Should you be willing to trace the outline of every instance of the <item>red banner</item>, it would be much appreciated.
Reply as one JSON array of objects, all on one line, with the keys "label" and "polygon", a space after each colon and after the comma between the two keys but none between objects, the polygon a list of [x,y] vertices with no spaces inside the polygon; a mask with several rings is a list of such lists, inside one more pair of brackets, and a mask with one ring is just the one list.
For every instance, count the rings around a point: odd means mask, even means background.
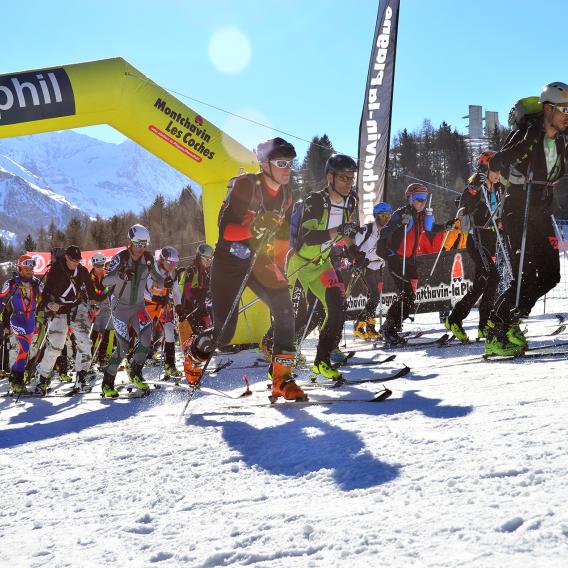
[{"label": "red banner", "polygon": [[[90,271],[92,268],[92,256],[96,253],[102,253],[109,260],[113,256],[125,248],[126,247],[118,247],[109,249],[86,251],[82,251],[82,259],[81,263]],[[51,261],[51,252],[26,252],[33,256],[36,262],[34,273],[37,276],[41,276],[47,272],[48,266]]]}]

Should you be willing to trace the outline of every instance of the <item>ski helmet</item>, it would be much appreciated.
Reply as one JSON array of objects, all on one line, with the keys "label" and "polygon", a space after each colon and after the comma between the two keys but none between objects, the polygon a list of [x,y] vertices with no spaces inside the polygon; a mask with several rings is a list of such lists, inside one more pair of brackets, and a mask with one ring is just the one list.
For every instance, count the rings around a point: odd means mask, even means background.
[{"label": "ski helmet", "polygon": [[177,265],[180,261],[178,252],[175,248],[170,246],[166,246],[161,249],[160,254],[160,260],[173,265]]},{"label": "ski helmet", "polygon": [[356,163],[354,159],[347,155],[343,154],[334,154],[328,158],[325,167],[325,173],[326,175],[330,173],[333,174],[337,172],[351,171],[355,172],[358,168]]},{"label": "ski helmet", "polygon": [[203,258],[208,259],[209,259],[213,258],[214,250],[211,246],[205,243],[203,243],[198,246],[197,251],[197,255],[198,255]]},{"label": "ski helmet", "polygon": [[91,259],[93,266],[100,267],[104,267],[106,261],[106,257],[101,252],[97,252],[92,255]]},{"label": "ski helmet", "polygon": [[295,158],[297,154],[293,145],[282,138],[278,137],[258,144],[256,151],[257,158],[259,162],[268,162],[272,159],[277,158]]},{"label": "ski helmet", "polygon": [[425,198],[429,195],[429,191],[427,187],[421,183],[412,183],[405,189],[405,197],[410,203],[413,199],[420,198]]},{"label": "ski helmet", "polygon": [[482,152],[478,158],[477,163],[477,168],[478,172],[487,172],[489,168],[489,162],[493,156],[495,156],[496,152],[492,150],[487,150]]},{"label": "ski helmet", "polygon": [[392,213],[392,209],[391,205],[385,202],[380,202],[382,203],[375,204],[373,208],[373,216],[375,216],[386,213]]},{"label": "ski helmet", "polygon": [[35,267],[35,261],[34,257],[28,254],[24,254],[19,257],[17,262],[17,266],[20,270],[20,268],[24,268]]},{"label": "ski helmet", "polygon": [[553,82],[544,86],[540,95],[539,100],[542,103],[547,103],[568,105],[568,85],[561,82]]},{"label": "ski helmet", "polygon": [[147,228],[139,224],[135,224],[129,229],[128,233],[128,237],[131,242],[136,243],[145,242],[147,247],[150,242],[150,236],[149,232]]}]

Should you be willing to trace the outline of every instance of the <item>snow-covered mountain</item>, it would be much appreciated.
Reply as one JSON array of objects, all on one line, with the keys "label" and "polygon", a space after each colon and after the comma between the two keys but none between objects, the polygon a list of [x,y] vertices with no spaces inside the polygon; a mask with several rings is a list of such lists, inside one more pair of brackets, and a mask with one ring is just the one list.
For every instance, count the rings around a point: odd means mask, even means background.
[{"label": "snow-covered mountain", "polygon": [[52,217],[58,225],[64,225],[71,216],[83,212],[92,216],[99,214],[104,217],[123,211],[138,211],[151,204],[156,195],[160,193],[167,197],[177,197],[184,186],[196,184],[132,141],[128,140],[120,144],[112,144],[71,131],[64,131],[0,140],[0,228],[14,232],[19,236],[31,231],[26,225],[32,223],[37,228],[41,224],[47,225]]}]

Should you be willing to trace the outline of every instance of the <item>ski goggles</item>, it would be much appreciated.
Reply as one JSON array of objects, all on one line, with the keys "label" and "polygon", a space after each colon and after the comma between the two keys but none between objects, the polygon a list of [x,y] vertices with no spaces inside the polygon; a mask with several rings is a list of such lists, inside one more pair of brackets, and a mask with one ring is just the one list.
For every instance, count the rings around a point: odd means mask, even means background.
[{"label": "ski goggles", "polygon": [[555,105],[556,110],[563,114],[567,114],[568,116],[568,106],[560,105]]},{"label": "ski goggles", "polygon": [[26,259],[18,263],[18,266],[21,267],[32,267],[32,268],[36,266],[35,259]]},{"label": "ski goggles", "polygon": [[270,160],[269,163],[280,169],[287,168],[292,168],[293,162],[295,160],[275,159],[274,160]]},{"label": "ski goggles", "polygon": [[138,249],[142,248],[146,248],[148,245],[148,241],[131,241],[131,243],[133,247]]},{"label": "ski goggles", "polygon": [[93,266],[94,266],[98,268],[103,268],[105,265],[106,261],[93,261]]},{"label": "ski goggles", "polygon": [[420,203],[425,203],[427,199],[427,195],[424,193],[418,193],[411,196],[411,198],[412,201],[417,201]]},{"label": "ski goggles", "polygon": [[335,178],[340,180],[341,182],[346,183],[350,183],[352,186],[355,182],[355,175],[337,174],[335,174]]},{"label": "ski goggles", "polygon": [[170,259],[163,259],[162,262],[166,265],[173,267],[174,267],[178,264],[178,260]]}]

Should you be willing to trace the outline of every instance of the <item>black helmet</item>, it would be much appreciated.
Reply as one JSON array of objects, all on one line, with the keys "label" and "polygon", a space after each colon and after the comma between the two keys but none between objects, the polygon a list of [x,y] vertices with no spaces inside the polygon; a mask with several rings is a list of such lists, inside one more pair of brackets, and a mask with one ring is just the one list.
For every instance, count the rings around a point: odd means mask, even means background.
[{"label": "black helmet", "polygon": [[256,151],[257,159],[261,162],[267,162],[275,158],[295,158],[297,154],[293,145],[282,138],[278,137],[258,144]]},{"label": "black helmet", "polygon": [[338,172],[345,171],[357,171],[358,167],[354,159],[347,155],[343,154],[334,154],[328,158],[325,167],[325,174]]}]

